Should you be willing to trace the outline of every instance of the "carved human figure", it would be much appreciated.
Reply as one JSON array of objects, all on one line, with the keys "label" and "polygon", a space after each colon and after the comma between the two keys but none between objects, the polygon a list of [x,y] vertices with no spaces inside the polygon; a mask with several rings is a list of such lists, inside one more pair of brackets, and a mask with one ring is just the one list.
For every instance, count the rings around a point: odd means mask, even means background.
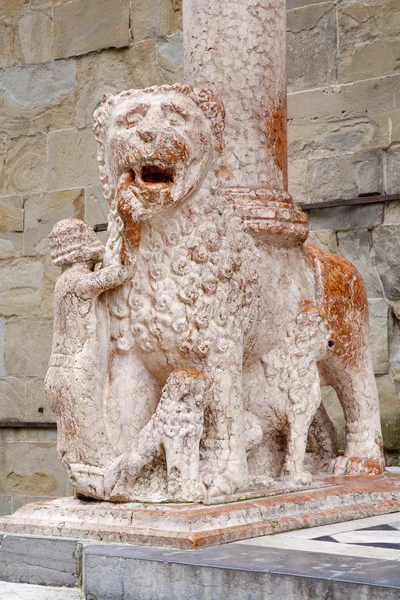
[{"label": "carved human figure", "polygon": [[105,250],[90,226],[78,219],[66,219],[57,223],[50,234],[51,254],[54,264],[62,266],[63,271],[56,284],[54,308],[54,326],[52,352],[45,382],[46,397],[57,418],[58,432],[58,454],[70,473],[78,493],[100,497],[104,494],[99,476],[115,455],[107,434],[102,405],[104,388],[107,378],[107,337],[109,333],[109,321],[105,306],[101,302],[101,294],[124,283],[132,274],[132,264],[122,265],[117,252],[113,262],[106,267],[95,270],[95,266],[102,262]]},{"label": "carved human figure", "polygon": [[[111,321],[110,359],[106,401],[106,418],[111,440],[120,453],[129,452],[155,413],[169,375],[183,368],[202,373],[211,383],[212,390],[200,450],[202,479],[211,497],[248,489],[249,476],[265,475],[271,467],[271,457],[285,481],[302,482],[310,480],[303,466],[306,431],[318,405],[320,376],[335,387],[344,409],[347,426],[346,457],[335,457],[327,467],[336,473],[378,473],[383,467],[378,403],[369,350],[366,295],[359,274],[345,259],[322,254],[315,248],[275,227],[273,240],[263,234],[261,223],[219,188],[219,172],[226,167],[220,160],[224,119],[224,108],[211,92],[177,84],[124,92],[106,97],[95,114],[95,131],[99,146],[100,172],[105,196],[110,202],[110,234],[108,253],[127,236],[118,224],[118,206],[123,205],[126,222],[140,223],[140,236],[135,271],[130,282],[106,294]],[[313,318],[301,328],[305,343],[298,345],[299,317],[306,306],[316,307],[326,322],[323,353]],[[263,440],[246,456],[245,409],[263,429]],[[131,482],[128,496],[133,500],[145,483],[138,477],[133,484],[128,472],[117,476]],[[286,459],[278,459],[275,450],[279,438],[285,440]],[[282,386],[281,377],[286,371],[287,386]],[[147,500],[156,497],[154,484]],[[254,212],[263,203],[256,198]]]}]

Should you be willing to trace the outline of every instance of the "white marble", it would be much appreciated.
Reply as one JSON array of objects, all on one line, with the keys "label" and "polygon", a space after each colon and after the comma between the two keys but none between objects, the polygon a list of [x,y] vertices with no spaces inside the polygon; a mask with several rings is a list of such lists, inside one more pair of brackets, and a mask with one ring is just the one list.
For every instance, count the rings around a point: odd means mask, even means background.
[{"label": "white marble", "polygon": [[[57,224],[50,235],[52,259],[64,268],[56,287],[53,349],[44,389],[59,422],[58,452],[70,474],[76,494],[114,502],[206,501],[267,487],[300,487],[312,484],[312,467],[338,475],[373,475],[382,472],[383,460],[378,398],[369,347],[367,300],[361,277],[352,265],[337,255],[325,255],[307,242],[307,218],[284,190],[286,177],[285,4],[282,0],[251,0],[245,3],[228,0],[184,0],[185,68],[188,80],[196,85],[160,86],[105,95],[94,116],[100,174],[104,194],[109,203],[109,241],[105,250],[86,224],[70,218]],[[338,457],[336,432],[321,404],[320,379],[334,386],[346,414],[346,455]],[[311,455],[310,468],[305,466],[307,442]]]},{"label": "white marble", "polygon": [[[348,556],[353,556],[386,560],[400,561],[400,532],[387,530],[364,530],[368,528],[388,525],[397,529],[399,522],[400,512],[386,515],[382,515],[319,527],[315,527],[268,536],[264,536],[234,543],[265,547],[278,548],[284,550],[295,550],[333,555]],[[371,544],[398,544],[399,548],[376,547]],[[321,537],[329,537],[336,541],[317,539]]]},{"label": "white marble", "polygon": [[0,596],[1,600],[82,600],[82,594],[80,590],[76,589],[58,588],[15,583],[9,583],[0,581]]},{"label": "white marble", "polygon": [[341,543],[350,544],[398,544],[400,549],[400,533],[397,531],[366,531],[352,530],[354,531],[345,532],[332,535],[335,540]]},{"label": "white marble", "polygon": [[280,537],[292,537],[304,539],[312,539],[318,537],[329,535],[333,535],[344,532],[387,524],[394,526],[393,523],[397,523],[400,518],[400,513],[396,512],[391,514],[382,515],[338,523],[318,527],[302,529],[300,530],[279,534]]},{"label": "white marble", "polygon": [[338,544],[310,539],[301,539],[293,537],[281,537],[282,533],[275,536],[265,536],[233,543],[265,547],[278,548],[284,550],[297,550],[305,552],[316,552],[326,554],[349,556],[358,556],[358,557],[400,561],[400,551],[388,548],[381,548],[358,546],[350,543],[342,544]]}]

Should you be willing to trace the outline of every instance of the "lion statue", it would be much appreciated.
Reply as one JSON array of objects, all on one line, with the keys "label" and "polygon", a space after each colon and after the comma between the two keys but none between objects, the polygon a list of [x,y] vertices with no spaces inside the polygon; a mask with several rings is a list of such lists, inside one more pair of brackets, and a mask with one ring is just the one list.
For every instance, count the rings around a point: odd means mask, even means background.
[{"label": "lion statue", "polygon": [[[198,449],[186,462],[188,477],[201,478],[196,492],[185,499],[201,500],[249,490],[254,483],[271,479],[298,486],[310,484],[311,476],[304,467],[308,433],[312,423],[309,447],[321,458],[325,469],[332,474],[377,474],[384,468],[378,400],[369,348],[367,299],[361,277],[355,268],[341,256],[323,254],[314,246],[277,235],[273,242],[247,228],[239,208],[220,185],[225,108],[210,90],[200,90],[179,84],[123,92],[105,96],[95,114],[95,131],[103,192],[110,204],[109,237],[104,266],[111,262],[116,245],[125,256],[135,255],[135,266],[131,279],[103,294],[109,313],[108,379],[104,394],[104,415],[110,440],[117,456],[105,476],[105,496],[116,501],[155,498],[167,464],[168,476],[176,477],[176,469],[162,450],[162,440],[179,434],[181,414],[186,413],[184,430],[198,440],[191,447]],[[344,456],[337,456],[331,426],[321,404],[320,383],[333,386],[342,404],[346,422],[346,447]],[[206,402],[186,399],[200,397],[193,378],[202,376],[209,383]],[[162,416],[154,421],[162,397]],[[196,418],[190,418],[190,406],[196,407]],[[174,466],[181,452],[175,448]]]}]

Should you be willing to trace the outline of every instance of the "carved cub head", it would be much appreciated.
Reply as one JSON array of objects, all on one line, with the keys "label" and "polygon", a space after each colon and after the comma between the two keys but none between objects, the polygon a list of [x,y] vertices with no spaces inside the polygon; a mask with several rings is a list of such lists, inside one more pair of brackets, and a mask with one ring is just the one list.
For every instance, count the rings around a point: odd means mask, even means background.
[{"label": "carved cub head", "polygon": [[111,203],[117,191],[131,207],[132,217],[137,220],[149,218],[164,209],[170,207],[192,195],[201,185],[209,169],[214,153],[222,150],[222,132],[224,128],[224,108],[210,90],[197,90],[188,86],[177,84],[172,86],[158,86],[141,90],[130,90],[114,96],[106,96],[94,115],[95,123],[94,129],[99,146],[98,156],[101,179],[105,196]]}]

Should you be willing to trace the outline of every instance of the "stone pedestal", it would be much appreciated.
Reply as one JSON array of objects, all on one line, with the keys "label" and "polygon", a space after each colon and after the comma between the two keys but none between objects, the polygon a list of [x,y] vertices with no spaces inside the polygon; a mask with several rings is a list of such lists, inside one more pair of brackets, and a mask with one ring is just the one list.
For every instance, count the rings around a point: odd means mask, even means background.
[{"label": "stone pedestal", "polygon": [[12,515],[0,518],[0,531],[17,534],[99,540],[103,542],[192,549],[210,546],[298,529],[323,525],[393,512],[400,511],[400,475],[386,474],[369,478],[351,477],[320,477],[311,488],[298,491],[278,490],[260,491],[260,498],[254,491],[251,499],[238,501],[239,496],[215,505],[193,504],[149,504],[130,503],[116,505],[111,503],[79,500],[75,498],[66,498],[27,505]]}]

